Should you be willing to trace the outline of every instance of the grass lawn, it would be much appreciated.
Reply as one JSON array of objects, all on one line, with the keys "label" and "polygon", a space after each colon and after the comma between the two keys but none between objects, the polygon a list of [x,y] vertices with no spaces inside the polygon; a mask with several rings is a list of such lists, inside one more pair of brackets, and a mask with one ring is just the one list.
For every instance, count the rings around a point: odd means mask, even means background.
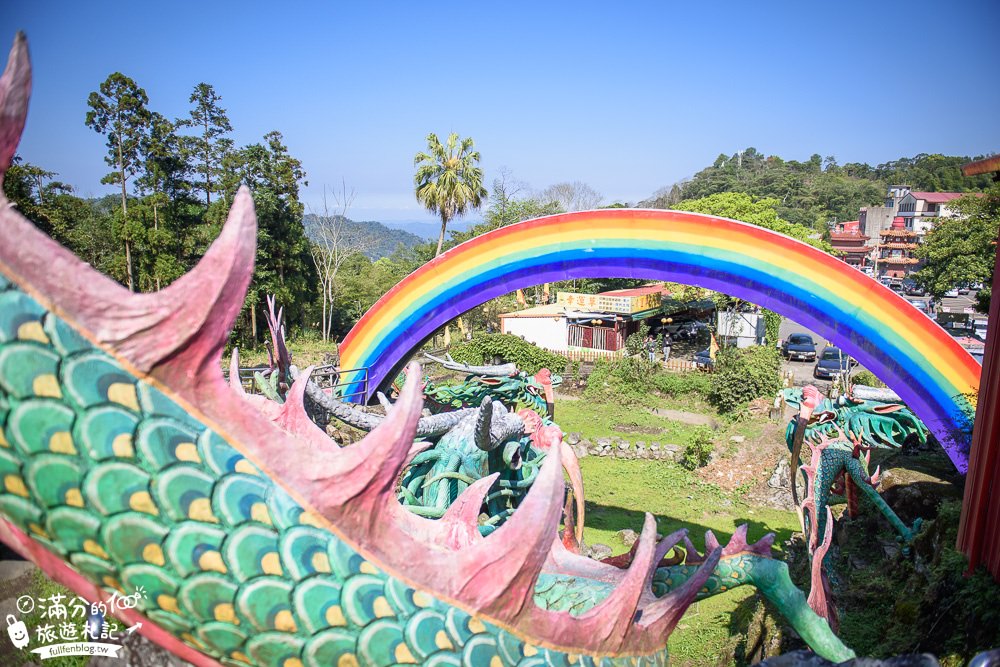
[{"label": "grass lawn", "polygon": [[[749,539],[756,540],[771,532],[776,532],[775,551],[780,554],[781,545],[798,529],[798,520],[794,512],[749,506],[736,495],[725,494],[716,485],[703,482],[688,471],[673,463],[647,460],[623,460],[600,457],[586,457],[581,461],[587,502],[585,540],[588,544],[601,543],[609,545],[617,554],[627,550],[615,533],[625,528],[641,529],[644,511],[655,515],[660,533],[667,534],[681,528],[689,528],[691,540],[699,549],[703,549],[705,529],[711,529],[723,545],[739,524],[749,523]],[[747,586],[694,604],[683,617],[670,639],[671,665],[716,665],[730,637],[730,618],[734,610],[754,592]]]}]

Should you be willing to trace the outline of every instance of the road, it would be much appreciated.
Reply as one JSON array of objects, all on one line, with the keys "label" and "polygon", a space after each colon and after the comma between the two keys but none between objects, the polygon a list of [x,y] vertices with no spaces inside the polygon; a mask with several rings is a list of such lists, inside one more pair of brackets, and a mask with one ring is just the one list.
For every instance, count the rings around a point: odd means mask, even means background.
[{"label": "road", "polygon": [[[782,360],[783,370],[792,373],[796,387],[812,384],[826,393],[830,385],[830,381],[813,378],[813,373],[816,362]],[[829,342],[823,337],[809,329],[787,318],[783,318],[779,330],[779,336],[782,340],[794,333],[804,333],[810,335],[816,343],[817,355],[821,354]],[[865,369],[859,364],[851,373]]]}]

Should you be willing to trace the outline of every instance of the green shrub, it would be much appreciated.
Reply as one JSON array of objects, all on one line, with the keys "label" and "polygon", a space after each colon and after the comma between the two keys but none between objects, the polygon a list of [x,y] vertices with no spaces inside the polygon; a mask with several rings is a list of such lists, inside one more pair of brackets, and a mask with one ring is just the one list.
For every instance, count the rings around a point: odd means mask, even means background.
[{"label": "green shrub", "polygon": [[874,374],[867,370],[863,370],[854,374],[851,378],[851,383],[856,384],[873,387],[878,387],[882,388],[886,386],[882,381],[877,378]]},{"label": "green shrub", "polygon": [[780,386],[780,357],[777,349],[767,346],[754,346],[742,349],[728,348],[719,351],[716,360],[716,372],[711,375],[711,390],[708,398],[722,414],[734,414],[740,412],[754,399],[775,394]]},{"label": "green shrub", "polygon": [[641,322],[638,330],[626,338],[625,345],[626,351],[630,356],[635,356],[644,354],[643,346],[651,328],[645,322]]},{"label": "green shrub", "polygon": [[669,397],[675,397],[690,394],[695,394],[707,397],[711,390],[711,375],[698,371],[681,373],[669,372],[659,372],[652,376],[651,380],[656,390]]},{"label": "green shrub", "polygon": [[707,464],[714,448],[712,440],[712,432],[708,427],[702,426],[694,430],[689,440],[686,445],[679,462],[681,466],[689,470],[693,470]]},{"label": "green shrub", "polygon": [[565,357],[543,349],[517,336],[510,334],[476,334],[471,340],[452,347],[450,353],[457,362],[473,365],[491,364],[494,358],[500,358],[505,362],[514,363],[519,370],[532,374],[545,367],[555,373],[561,373],[566,369],[568,361]]}]

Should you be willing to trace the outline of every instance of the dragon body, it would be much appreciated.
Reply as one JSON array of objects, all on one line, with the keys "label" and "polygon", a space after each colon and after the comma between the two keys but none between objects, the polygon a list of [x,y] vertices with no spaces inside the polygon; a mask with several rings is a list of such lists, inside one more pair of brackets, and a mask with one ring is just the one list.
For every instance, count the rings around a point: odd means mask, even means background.
[{"label": "dragon body", "polygon": [[463,382],[456,384],[438,384],[425,379],[424,394],[428,405],[437,410],[451,410],[479,406],[485,396],[489,396],[515,409],[529,409],[542,416],[552,417],[554,412],[554,388],[561,384],[562,378],[544,367],[533,375],[518,370],[513,364],[490,366],[472,366],[457,363],[452,358],[442,359],[426,354],[428,361],[442,364],[445,368],[468,373]]},{"label": "dragon body", "polygon": [[[127,624],[143,623],[139,632],[195,665],[263,665],[285,667],[422,664],[439,666],[664,665],[667,638],[688,606],[699,597],[740,582],[786,596],[791,619],[822,655],[840,661],[853,655],[805,605],[770,552],[770,539],[747,545],[744,526],[724,547],[706,537],[706,554],[687,549],[684,563],[665,564],[662,559],[687,536],[682,530],[658,541],[655,521],[649,513],[626,568],[583,558],[558,540],[565,490],[561,469],[567,453],[557,427],[545,426],[498,441],[504,445],[527,437],[538,454],[529,489],[503,523],[485,537],[477,520],[500,473],[479,468],[438,519],[419,516],[399,501],[399,480],[432,444],[417,435],[423,401],[417,383],[407,383],[390,412],[360,441],[342,449],[332,442],[307,414],[308,371],[291,384],[280,403],[250,397],[224,380],[218,363],[251,279],[257,233],[251,196],[241,188],[220,235],[194,270],[157,294],[134,294],[95,271],[40,232],[0,198],[0,508],[0,538],[59,582],[91,601],[143,588],[138,606],[118,613]],[[26,118],[30,72],[25,39],[19,35],[0,83],[0,176],[9,164]],[[473,429],[492,444],[493,420],[479,416]],[[453,429],[452,451],[462,449],[467,427],[464,417]]]}]

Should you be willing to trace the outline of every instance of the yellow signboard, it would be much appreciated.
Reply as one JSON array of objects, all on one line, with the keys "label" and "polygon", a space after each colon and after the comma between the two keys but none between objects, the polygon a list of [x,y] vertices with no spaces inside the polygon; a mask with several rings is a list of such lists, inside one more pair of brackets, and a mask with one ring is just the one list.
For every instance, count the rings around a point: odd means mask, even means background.
[{"label": "yellow signboard", "polygon": [[560,292],[557,296],[557,303],[577,309],[584,309],[589,311],[625,314],[631,314],[648,310],[659,307],[661,302],[661,293],[656,292],[634,296],[625,296],[593,294],[585,294],[569,292]]}]

